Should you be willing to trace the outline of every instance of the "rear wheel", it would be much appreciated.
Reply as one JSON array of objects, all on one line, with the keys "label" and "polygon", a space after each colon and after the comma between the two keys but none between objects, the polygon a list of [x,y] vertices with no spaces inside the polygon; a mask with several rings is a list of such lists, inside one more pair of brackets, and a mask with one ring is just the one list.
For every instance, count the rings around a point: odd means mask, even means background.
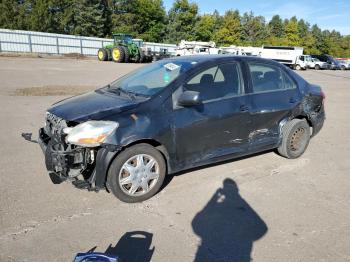
[{"label": "rear wheel", "polygon": [[346,67],[343,65],[341,65],[341,70],[346,70]]},{"label": "rear wheel", "polygon": [[123,62],[125,58],[125,54],[124,50],[122,46],[117,46],[112,49],[112,60],[115,62],[121,63]]},{"label": "rear wheel", "polygon": [[146,62],[145,59],[146,61],[146,57],[143,51],[141,49],[140,51],[140,57],[139,62],[142,63]]},{"label": "rear wheel", "polygon": [[125,63],[128,63],[130,59],[129,52],[127,47],[123,46],[124,54],[125,55],[124,60]]},{"label": "rear wheel", "polygon": [[150,145],[146,144],[138,144],[133,146],[132,146],[119,154],[114,160],[108,172],[107,183],[107,188],[112,191],[115,196],[122,201],[129,203],[140,202],[148,199],[158,192],[164,180],[166,172],[166,165],[163,156],[157,149]]},{"label": "rear wheel", "polygon": [[106,49],[102,48],[100,49],[99,49],[97,54],[98,56],[98,60],[101,61],[107,61],[108,59],[108,54]]},{"label": "rear wheel", "polygon": [[295,69],[299,71],[300,69],[301,71],[301,67],[298,63],[298,65],[296,65]]},{"label": "rear wheel", "polygon": [[287,158],[293,159],[301,156],[305,151],[309,143],[310,139],[310,128],[306,120],[294,119],[285,124],[282,131],[282,142],[278,149],[279,154]]}]

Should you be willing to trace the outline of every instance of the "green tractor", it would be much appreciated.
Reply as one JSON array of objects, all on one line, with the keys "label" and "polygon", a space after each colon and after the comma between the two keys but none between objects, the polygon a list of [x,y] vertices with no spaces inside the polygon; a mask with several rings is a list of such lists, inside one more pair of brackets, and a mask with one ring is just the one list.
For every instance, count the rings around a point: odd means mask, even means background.
[{"label": "green tractor", "polygon": [[143,47],[143,41],[140,39],[133,39],[131,35],[127,34],[123,34],[117,33],[119,34],[113,34],[114,42],[113,44],[107,45],[105,47],[98,50],[98,59],[101,61],[112,61],[120,63],[136,62],[137,63],[152,62],[152,55],[150,55],[150,51]]}]

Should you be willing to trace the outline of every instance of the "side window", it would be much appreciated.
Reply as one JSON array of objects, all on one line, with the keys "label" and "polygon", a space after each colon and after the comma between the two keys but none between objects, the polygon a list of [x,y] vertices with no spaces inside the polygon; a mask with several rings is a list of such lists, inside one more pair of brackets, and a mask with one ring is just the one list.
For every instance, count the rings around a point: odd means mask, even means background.
[{"label": "side window", "polygon": [[242,89],[242,83],[241,72],[239,67],[237,63],[227,63],[212,67],[203,71],[199,73],[193,77],[184,85],[184,89],[199,92],[202,100],[205,101],[224,97],[228,97],[240,94]]},{"label": "side window", "polygon": [[283,81],[284,81],[281,69],[275,66],[266,64],[254,63],[248,63],[251,75],[253,87],[253,91],[254,93],[258,92],[262,92],[278,90],[284,89],[284,86]]},{"label": "side window", "polygon": [[288,74],[282,71],[283,78],[284,82],[284,85],[285,89],[294,89],[296,88],[296,84],[295,83]]}]

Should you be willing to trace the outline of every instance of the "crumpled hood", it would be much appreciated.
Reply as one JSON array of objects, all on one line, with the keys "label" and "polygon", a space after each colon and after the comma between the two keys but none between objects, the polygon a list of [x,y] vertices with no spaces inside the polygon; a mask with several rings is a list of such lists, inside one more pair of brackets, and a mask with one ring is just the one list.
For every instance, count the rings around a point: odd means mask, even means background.
[{"label": "crumpled hood", "polygon": [[98,120],[102,119],[107,116],[113,114],[126,110],[130,109],[138,105],[137,101],[133,101],[126,97],[121,97],[116,95],[103,92],[96,90],[88,93],[76,96],[63,100],[52,105],[48,110],[51,113],[59,117],[68,121],[72,121],[79,122],[87,120]]}]

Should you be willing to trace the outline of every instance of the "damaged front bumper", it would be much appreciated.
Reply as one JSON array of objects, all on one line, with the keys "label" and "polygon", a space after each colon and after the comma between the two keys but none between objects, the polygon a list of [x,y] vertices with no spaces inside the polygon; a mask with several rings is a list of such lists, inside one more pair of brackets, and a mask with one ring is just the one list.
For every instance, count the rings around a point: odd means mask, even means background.
[{"label": "damaged front bumper", "polygon": [[116,146],[105,146],[97,148],[71,147],[67,147],[46,133],[44,128],[40,128],[39,131],[38,141],[31,140],[31,134],[21,134],[25,139],[29,141],[38,143],[45,157],[45,164],[51,181],[55,184],[59,184],[65,181],[71,181],[74,186],[80,189],[87,189],[93,191],[98,191],[105,188],[105,184],[108,168],[115,155],[120,151],[120,148]]},{"label": "damaged front bumper", "polygon": [[90,150],[86,148],[79,148],[81,147],[71,148],[67,149],[61,144],[46,134],[44,128],[41,128],[39,131],[38,142],[44,154],[45,158],[45,162],[46,168],[49,172],[49,176],[54,184],[58,184],[66,180],[70,180],[77,181],[80,175],[84,178],[90,178],[92,174],[94,167],[95,154],[95,150]]}]

